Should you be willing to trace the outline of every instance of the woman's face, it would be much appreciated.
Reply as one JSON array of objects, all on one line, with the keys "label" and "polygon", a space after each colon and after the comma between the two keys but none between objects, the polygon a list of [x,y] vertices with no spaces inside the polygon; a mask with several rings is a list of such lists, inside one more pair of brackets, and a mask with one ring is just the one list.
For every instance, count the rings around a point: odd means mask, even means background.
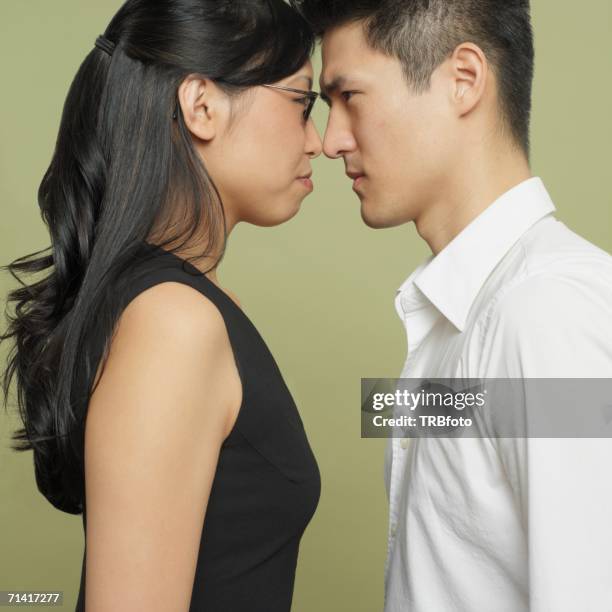
[{"label": "woman's face", "polygon": [[[274,226],[291,219],[299,210],[302,200],[312,191],[308,182],[299,178],[312,173],[310,160],[322,152],[322,142],[311,118],[304,123],[303,114],[307,102],[302,94],[256,85],[241,99],[233,100],[234,114],[232,118],[232,102],[211,80],[199,80],[202,87],[200,94],[193,93],[193,106],[188,101],[190,95],[184,94],[186,105],[181,98],[186,123],[194,135],[196,146],[222,198],[229,230],[238,222],[243,221],[260,226]],[[272,84],[303,90],[312,90],[313,70],[310,59],[303,67],[291,76]]]}]

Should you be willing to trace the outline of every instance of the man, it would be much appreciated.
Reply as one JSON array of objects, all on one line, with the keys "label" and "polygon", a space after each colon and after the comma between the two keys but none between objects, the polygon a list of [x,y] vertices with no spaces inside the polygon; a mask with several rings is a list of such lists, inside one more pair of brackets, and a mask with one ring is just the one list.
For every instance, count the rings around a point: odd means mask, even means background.
[{"label": "man", "polygon": [[[532,176],[529,163],[529,123],[534,54],[528,1],[524,0],[432,0],[342,1],[292,0],[322,39],[321,92],[331,109],[322,149],[329,158],[342,158],[360,200],[362,219],[373,229],[413,222],[433,253],[399,288],[394,305],[408,332],[408,355],[401,377],[511,378],[612,377],[612,256],[578,236],[554,217],[555,207],[541,180]],[[389,502],[388,556],[385,571],[385,612],[486,612],[612,610],[612,441],[608,438],[540,438],[449,438],[389,439],[385,460],[385,478]]]}]

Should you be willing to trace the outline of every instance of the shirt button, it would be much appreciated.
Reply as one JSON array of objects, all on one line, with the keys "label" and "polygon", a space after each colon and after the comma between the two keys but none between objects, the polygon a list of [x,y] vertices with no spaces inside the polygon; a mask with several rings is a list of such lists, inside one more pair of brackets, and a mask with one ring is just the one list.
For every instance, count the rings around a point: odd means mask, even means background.
[{"label": "shirt button", "polygon": [[402,438],[400,442],[400,445],[402,449],[407,449],[409,443],[408,438]]}]

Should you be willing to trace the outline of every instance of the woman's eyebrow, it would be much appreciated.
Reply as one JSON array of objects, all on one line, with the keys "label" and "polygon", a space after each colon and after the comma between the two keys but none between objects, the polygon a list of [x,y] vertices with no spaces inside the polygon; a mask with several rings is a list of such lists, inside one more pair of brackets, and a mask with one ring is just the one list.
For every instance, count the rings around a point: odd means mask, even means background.
[{"label": "woman's eyebrow", "polygon": [[308,89],[311,90],[313,85],[313,81],[312,78],[306,75],[298,75],[300,76],[296,76],[293,80],[302,79],[306,80],[308,83]]}]

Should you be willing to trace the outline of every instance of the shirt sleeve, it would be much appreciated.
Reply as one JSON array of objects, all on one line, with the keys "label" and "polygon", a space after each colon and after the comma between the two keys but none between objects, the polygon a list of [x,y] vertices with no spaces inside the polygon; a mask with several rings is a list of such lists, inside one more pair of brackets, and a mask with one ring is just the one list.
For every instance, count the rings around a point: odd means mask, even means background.
[{"label": "shirt sleeve", "polygon": [[[527,540],[530,612],[573,612],[577,610],[612,610],[612,442],[612,438],[525,438],[495,438],[500,461],[508,477]],[[529,278],[505,292],[487,311],[480,330],[481,354],[478,368],[480,378],[612,378],[612,316],[610,303],[585,283],[559,277],[541,275]],[[525,412],[538,411],[537,402],[530,402],[527,395]]]}]

